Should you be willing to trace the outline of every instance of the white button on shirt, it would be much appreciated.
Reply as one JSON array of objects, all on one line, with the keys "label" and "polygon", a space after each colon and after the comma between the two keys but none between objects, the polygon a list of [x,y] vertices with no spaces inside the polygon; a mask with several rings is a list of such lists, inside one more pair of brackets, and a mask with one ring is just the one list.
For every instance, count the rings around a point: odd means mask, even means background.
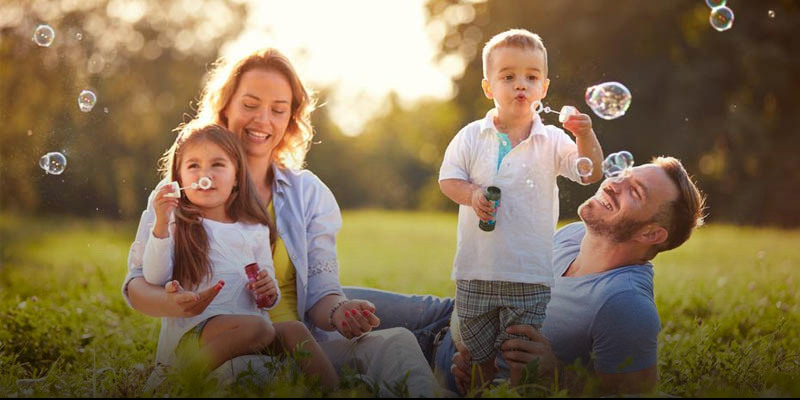
[{"label": "white button on shirt", "polygon": [[500,206],[497,210],[495,231],[485,232],[478,228],[479,220],[471,206],[460,205],[459,210],[457,248],[452,278],[456,280],[494,280],[552,285],[552,250],[555,227],[559,213],[557,176],[562,175],[575,182],[582,182],[573,165],[578,157],[577,145],[561,128],[543,124],[539,116],[535,115],[529,136],[508,152],[498,170],[499,138],[493,120],[497,112],[494,108],[481,120],[475,121],[462,128],[447,147],[438,180],[460,179],[485,187],[493,185],[501,189]]}]

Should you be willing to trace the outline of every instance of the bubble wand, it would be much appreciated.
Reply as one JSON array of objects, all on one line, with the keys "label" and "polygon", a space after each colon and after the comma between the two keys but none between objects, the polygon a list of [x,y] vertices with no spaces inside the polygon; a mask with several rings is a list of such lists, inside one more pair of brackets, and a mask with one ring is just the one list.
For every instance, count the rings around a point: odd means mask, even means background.
[{"label": "bubble wand", "polygon": [[194,190],[196,189],[207,190],[212,187],[212,180],[208,177],[203,176],[197,182],[193,182],[191,185],[183,187],[179,187],[179,183],[176,181],[170,182],[168,185],[172,187],[172,191],[164,195],[166,197],[173,197],[177,198],[180,197],[180,190],[190,189]]}]

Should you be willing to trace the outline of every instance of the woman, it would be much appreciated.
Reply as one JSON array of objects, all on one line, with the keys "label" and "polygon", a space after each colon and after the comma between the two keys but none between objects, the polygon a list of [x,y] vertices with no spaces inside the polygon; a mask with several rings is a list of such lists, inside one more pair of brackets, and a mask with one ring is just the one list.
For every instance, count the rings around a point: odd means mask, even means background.
[{"label": "woman", "polygon": [[[337,370],[346,365],[364,367],[361,372],[376,382],[386,382],[385,387],[409,374],[407,382],[411,396],[433,396],[436,383],[413,335],[406,329],[398,328],[369,332],[379,325],[375,307],[367,301],[346,299],[339,282],[335,237],[341,225],[340,210],[330,190],[311,172],[301,169],[313,135],[309,117],[315,103],[285,56],[273,49],[264,49],[239,58],[217,63],[202,93],[197,116],[178,130],[182,132],[199,125],[215,123],[225,127],[240,139],[247,154],[247,165],[260,197],[274,214],[278,235],[274,257],[276,275],[283,299],[270,314],[273,321],[302,321],[308,325]],[[147,209],[143,214],[128,260],[129,273],[123,286],[123,294],[134,309],[149,315],[158,317],[193,316],[201,313],[220,290],[218,285],[199,293],[183,290],[179,285],[169,284],[164,287],[150,285],[143,279],[141,263],[144,246],[151,234],[154,217],[151,194]],[[251,289],[258,294],[266,294],[269,278],[264,270]],[[347,340],[365,334],[357,342]]]}]

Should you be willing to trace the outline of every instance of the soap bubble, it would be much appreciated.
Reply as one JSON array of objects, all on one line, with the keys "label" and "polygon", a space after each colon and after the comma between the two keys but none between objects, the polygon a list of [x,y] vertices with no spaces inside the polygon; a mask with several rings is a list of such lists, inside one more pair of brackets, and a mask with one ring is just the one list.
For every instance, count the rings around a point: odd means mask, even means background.
[{"label": "soap bubble", "polygon": [[88,90],[84,90],[80,92],[78,100],[79,108],[82,112],[90,112],[95,105],[97,100],[96,96],[92,91]]},{"label": "soap bubble", "polygon": [[591,159],[586,157],[579,157],[575,162],[575,168],[578,176],[583,177],[591,177],[593,170],[593,163]]},{"label": "soap bubble", "polygon": [[627,151],[619,151],[621,152],[611,154],[607,156],[602,165],[602,168],[604,175],[607,179],[620,180],[627,176],[634,164],[634,160],[632,154]]},{"label": "soap bubble", "polygon": [[76,39],[80,41],[83,38],[82,33],[80,33],[80,32],[76,34]]},{"label": "soap bubble", "polygon": [[769,10],[768,13],[769,18],[775,18],[775,12],[773,10]]},{"label": "soap bubble", "polygon": [[67,162],[66,157],[62,153],[56,152],[50,152],[41,157],[39,161],[39,166],[48,174],[59,175],[64,172]]},{"label": "soap bubble", "polygon": [[632,168],[634,164],[634,159],[631,153],[625,150],[616,153],[616,163],[624,168]]},{"label": "soap bubble", "polygon": [[49,47],[53,43],[55,36],[55,32],[53,28],[48,25],[45,24],[37,26],[35,30],[32,38],[34,42],[38,45],[42,47]]},{"label": "soap bubble", "polygon": [[733,11],[729,8],[723,6],[712,9],[710,16],[710,22],[713,28],[719,31],[724,31],[729,29],[732,27],[734,20],[734,15]]},{"label": "soap bubble", "polygon": [[610,120],[623,116],[629,107],[631,102],[631,93],[623,84],[616,82],[607,82],[587,88],[585,96],[586,102],[595,113],[603,119]]},{"label": "soap bubble", "polygon": [[709,8],[715,8],[723,6],[726,4],[726,0],[706,0],[706,4],[707,4]]}]

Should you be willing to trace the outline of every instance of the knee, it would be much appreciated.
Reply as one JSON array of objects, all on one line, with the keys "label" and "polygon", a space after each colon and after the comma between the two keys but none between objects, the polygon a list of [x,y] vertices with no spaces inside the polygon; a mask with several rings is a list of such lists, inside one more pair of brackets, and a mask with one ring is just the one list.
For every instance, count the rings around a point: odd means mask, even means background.
[{"label": "knee", "polygon": [[302,336],[306,336],[306,335],[310,336],[310,332],[305,324],[299,321],[288,321],[281,323],[286,326],[287,332],[293,335]]},{"label": "knee", "polygon": [[412,332],[406,328],[397,327],[395,328],[391,328],[380,331],[381,332],[387,334],[387,340],[392,343],[399,345],[408,345],[419,346],[416,336]]},{"label": "knee", "polygon": [[272,343],[275,338],[276,334],[274,327],[270,322],[263,318],[253,318],[247,326],[247,333],[250,339],[250,342],[264,347]]}]

